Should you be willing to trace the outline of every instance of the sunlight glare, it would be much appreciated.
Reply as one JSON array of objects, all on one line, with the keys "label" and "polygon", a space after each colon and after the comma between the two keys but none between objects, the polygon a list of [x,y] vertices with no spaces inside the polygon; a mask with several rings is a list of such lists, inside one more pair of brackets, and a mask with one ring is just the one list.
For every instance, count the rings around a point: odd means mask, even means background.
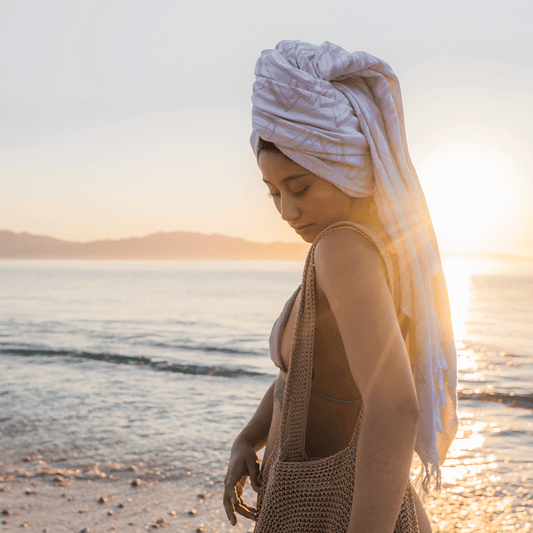
[{"label": "sunlight glare", "polygon": [[466,332],[465,325],[465,320],[468,307],[470,303],[471,292],[469,283],[472,266],[471,262],[463,259],[455,258],[443,260],[443,268],[449,295],[453,329],[456,340],[460,342],[463,339]]},{"label": "sunlight glare", "polygon": [[460,150],[443,154],[427,161],[423,166],[421,175],[425,175],[424,187],[436,232],[445,238],[448,249],[459,249],[463,245],[481,239],[485,242],[489,239],[491,231],[496,229],[500,217],[506,213],[511,197],[511,183],[507,176],[509,172],[508,165],[496,155],[478,153],[474,150],[464,151]]},{"label": "sunlight glare", "polygon": [[471,457],[472,451],[483,447],[485,438],[480,432],[486,428],[487,423],[483,422],[474,422],[470,420],[464,420],[472,417],[471,413],[463,412],[459,412],[459,418],[463,420],[457,433],[456,437],[449,450],[447,459],[442,469],[442,482],[449,483],[455,485],[460,481],[469,486],[474,485],[478,482],[480,474],[489,468],[493,469],[496,465],[490,464],[481,456],[477,457]]}]

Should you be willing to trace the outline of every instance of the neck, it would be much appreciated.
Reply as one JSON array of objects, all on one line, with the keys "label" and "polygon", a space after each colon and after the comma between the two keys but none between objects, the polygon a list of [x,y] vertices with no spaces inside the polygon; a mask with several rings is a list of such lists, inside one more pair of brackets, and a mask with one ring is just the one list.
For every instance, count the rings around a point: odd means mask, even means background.
[{"label": "neck", "polygon": [[364,224],[365,220],[367,219],[369,214],[370,208],[373,202],[373,195],[368,197],[360,198],[355,199],[353,209],[349,217],[349,221],[360,224]]},{"label": "neck", "polygon": [[[350,216],[349,221],[357,223],[362,225],[373,231],[388,247],[392,243],[391,239],[384,227],[378,215],[376,205],[374,201],[374,196],[362,198],[358,199]],[[394,248],[391,252],[397,253]]]}]

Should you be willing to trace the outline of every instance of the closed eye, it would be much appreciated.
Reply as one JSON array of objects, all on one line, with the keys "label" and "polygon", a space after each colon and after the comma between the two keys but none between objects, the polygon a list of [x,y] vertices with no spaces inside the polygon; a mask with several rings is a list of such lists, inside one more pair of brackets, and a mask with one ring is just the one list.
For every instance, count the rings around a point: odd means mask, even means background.
[{"label": "closed eye", "polygon": [[301,190],[293,193],[296,196],[300,196],[306,193],[309,188],[309,185],[308,185]]},{"label": "closed eye", "polygon": [[[296,196],[301,196],[305,194],[309,188],[309,186],[306,186],[306,187],[299,191],[292,192],[293,195]],[[268,193],[268,195],[267,195],[269,198],[278,197],[280,196],[280,193]]]}]

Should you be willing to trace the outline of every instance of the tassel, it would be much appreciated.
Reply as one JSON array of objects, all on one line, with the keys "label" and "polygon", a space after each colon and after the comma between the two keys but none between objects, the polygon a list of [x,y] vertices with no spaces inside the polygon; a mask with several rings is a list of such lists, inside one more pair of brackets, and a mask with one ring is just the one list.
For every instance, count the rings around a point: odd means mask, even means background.
[{"label": "tassel", "polygon": [[433,488],[438,493],[442,488],[442,475],[440,467],[437,463],[431,465],[427,462],[422,464],[420,468],[412,482],[413,486],[423,504],[430,491],[432,482],[434,483]]}]

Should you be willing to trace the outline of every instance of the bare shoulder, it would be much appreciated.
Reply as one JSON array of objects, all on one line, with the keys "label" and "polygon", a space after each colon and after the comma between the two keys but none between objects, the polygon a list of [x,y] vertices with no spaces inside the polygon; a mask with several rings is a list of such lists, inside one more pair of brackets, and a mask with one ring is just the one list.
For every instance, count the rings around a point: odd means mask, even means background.
[{"label": "bare shoulder", "polygon": [[377,281],[378,277],[386,282],[386,274],[384,265],[377,247],[370,239],[358,232],[345,228],[340,228],[324,235],[316,245],[314,255],[315,270],[319,286],[326,281],[328,285],[332,282],[345,282],[354,278],[365,283],[371,280]]}]

